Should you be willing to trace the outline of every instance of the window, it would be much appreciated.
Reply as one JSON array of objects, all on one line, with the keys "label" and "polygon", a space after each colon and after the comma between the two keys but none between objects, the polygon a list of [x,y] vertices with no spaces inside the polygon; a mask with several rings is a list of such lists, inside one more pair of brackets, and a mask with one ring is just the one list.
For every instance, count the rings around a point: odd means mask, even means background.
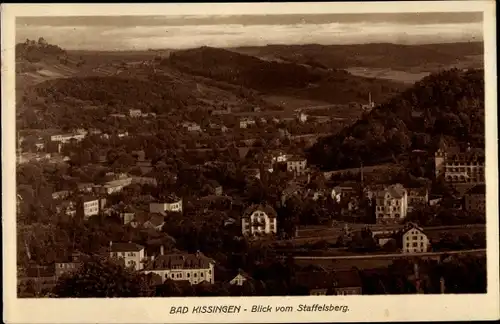
[{"label": "window", "polygon": [[187,278],[190,278],[190,273],[187,273]]},{"label": "window", "polygon": [[174,278],[174,274],[172,272],[171,277],[172,278]]},{"label": "window", "polygon": [[421,242],[420,245],[422,248],[424,246],[424,242]]},{"label": "window", "polygon": [[400,214],[398,213],[396,213],[395,216],[395,218],[400,218]]},{"label": "window", "polygon": [[418,240],[418,235],[417,237],[416,235],[411,238],[414,240]]},{"label": "window", "polygon": [[417,247],[418,245],[417,241],[416,243],[415,241],[413,244],[413,247]]},{"label": "window", "polygon": [[204,277],[204,273],[202,271],[200,274],[200,277]]},{"label": "window", "polygon": [[196,278],[197,277],[197,273],[194,273],[194,277]]},{"label": "window", "polygon": [[208,270],[208,273],[211,274],[211,270]]},{"label": "window", "polygon": [[406,246],[409,247],[410,247],[410,243],[407,243]]}]

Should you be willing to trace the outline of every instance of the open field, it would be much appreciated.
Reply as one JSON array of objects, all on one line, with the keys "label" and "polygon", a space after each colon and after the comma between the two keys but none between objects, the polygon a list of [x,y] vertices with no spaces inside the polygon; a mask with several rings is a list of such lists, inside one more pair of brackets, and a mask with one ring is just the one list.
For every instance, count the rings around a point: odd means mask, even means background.
[{"label": "open field", "polygon": [[384,68],[357,67],[352,67],[345,69],[349,72],[354,75],[358,76],[374,78],[385,79],[389,80],[402,82],[410,84],[414,83],[418,81],[424,77],[430,74],[429,72],[420,72],[400,71]]}]

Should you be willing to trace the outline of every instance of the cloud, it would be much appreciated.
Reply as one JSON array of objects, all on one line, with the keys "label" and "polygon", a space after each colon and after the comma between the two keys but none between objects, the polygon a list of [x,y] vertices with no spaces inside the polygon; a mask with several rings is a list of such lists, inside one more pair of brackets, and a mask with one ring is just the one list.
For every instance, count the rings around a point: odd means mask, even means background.
[{"label": "cloud", "polygon": [[27,38],[34,39],[42,36],[50,42],[67,49],[110,50],[126,50],[156,48],[165,48],[180,49],[197,47],[205,45],[217,47],[262,46],[270,44],[309,44],[313,43],[325,45],[386,42],[397,43],[431,43],[482,40],[482,23],[477,22],[467,23],[426,24],[371,23],[365,22],[357,23],[335,23],[317,24],[251,25],[229,24],[170,26],[142,26],[126,27],[104,26],[18,26],[16,35],[18,41],[23,41]]}]

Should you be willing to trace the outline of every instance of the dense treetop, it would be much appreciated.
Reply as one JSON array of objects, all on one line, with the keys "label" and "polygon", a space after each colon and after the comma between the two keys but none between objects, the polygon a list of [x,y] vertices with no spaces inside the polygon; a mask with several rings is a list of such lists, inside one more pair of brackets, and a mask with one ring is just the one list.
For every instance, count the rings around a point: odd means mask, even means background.
[{"label": "dense treetop", "polygon": [[358,167],[361,160],[368,164],[372,164],[383,161],[387,161],[401,154],[409,152],[413,149],[429,150],[433,153],[441,136],[447,136],[458,142],[478,140],[474,145],[481,144],[481,140],[484,136],[484,83],[483,70],[472,70],[464,71],[456,69],[452,69],[428,76],[417,83],[411,88],[381,105],[351,126],[344,129],[336,135],[322,139],[309,151],[311,162],[316,163],[327,169]]}]

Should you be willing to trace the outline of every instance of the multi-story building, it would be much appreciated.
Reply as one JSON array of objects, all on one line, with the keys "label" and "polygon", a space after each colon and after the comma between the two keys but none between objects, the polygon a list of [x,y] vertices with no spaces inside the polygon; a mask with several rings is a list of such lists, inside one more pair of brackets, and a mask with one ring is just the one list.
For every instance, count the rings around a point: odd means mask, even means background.
[{"label": "multi-story building", "polygon": [[485,185],[477,185],[466,193],[464,197],[464,203],[466,211],[473,211],[482,213],[486,213],[486,196]]},{"label": "multi-story building", "polygon": [[150,203],[149,207],[151,213],[155,213],[176,212],[182,212],[183,210],[183,203],[182,199],[174,195],[170,195],[164,202],[154,202]]},{"label": "multi-story building", "polygon": [[483,184],[485,181],[485,158],[484,149],[472,148],[468,145],[466,149],[462,150],[458,147],[448,147],[443,140],[435,154],[435,173],[436,177],[443,177],[447,183],[456,184]]},{"label": "multi-story building", "polygon": [[126,243],[116,243],[110,242],[110,258],[121,261],[123,261],[126,267],[132,267],[134,270],[138,271],[143,269],[144,265],[143,261],[145,260],[145,248],[138,244],[130,242]]},{"label": "multi-story building", "polygon": [[296,175],[300,175],[305,174],[307,166],[307,161],[305,158],[299,157],[291,157],[287,159],[286,163],[287,171]]},{"label": "multi-story building", "polygon": [[375,198],[376,207],[375,208],[376,222],[380,224],[389,223],[397,223],[406,218],[408,206],[408,196],[407,191],[401,184],[396,184],[390,186],[383,190],[376,193]]},{"label": "multi-story building", "polygon": [[86,197],[82,197],[83,218],[86,220],[92,216],[97,215],[99,214],[100,206],[100,199],[96,197],[88,196],[84,196]]},{"label": "multi-story building", "polygon": [[271,206],[267,205],[257,205],[255,204],[250,206],[245,210],[243,215],[241,219],[242,229],[242,234],[245,236],[255,237],[259,236],[274,235],[277,233],[277,213]]},{"label": "multi-story building", "polygon": [[408,211],[410,211],[419,207],[422,207],[427,205],[429,200],[428,188],[426,187],[421,187],[417,188],[408,188]]},{"label": "multi-story building", "polygon": [[403,253],[424,253],[428,251],[429,247],[429,240],[427,236],[423,231],[423,229],[414,224],[408,224],[410,225],[403,230],[402,241],[402,247]]},{"label": "multi-story building", "polygon": [[214,269],[215,261],[198,252],[194,254],[188,254],[182,253],[161,255],[148,262],[144,270],[145,274],[153,273],[159,275],[163,281],[170,279],[176,281],[187,281],[193,285],[205,281],[212,284],[214,283]]}]

